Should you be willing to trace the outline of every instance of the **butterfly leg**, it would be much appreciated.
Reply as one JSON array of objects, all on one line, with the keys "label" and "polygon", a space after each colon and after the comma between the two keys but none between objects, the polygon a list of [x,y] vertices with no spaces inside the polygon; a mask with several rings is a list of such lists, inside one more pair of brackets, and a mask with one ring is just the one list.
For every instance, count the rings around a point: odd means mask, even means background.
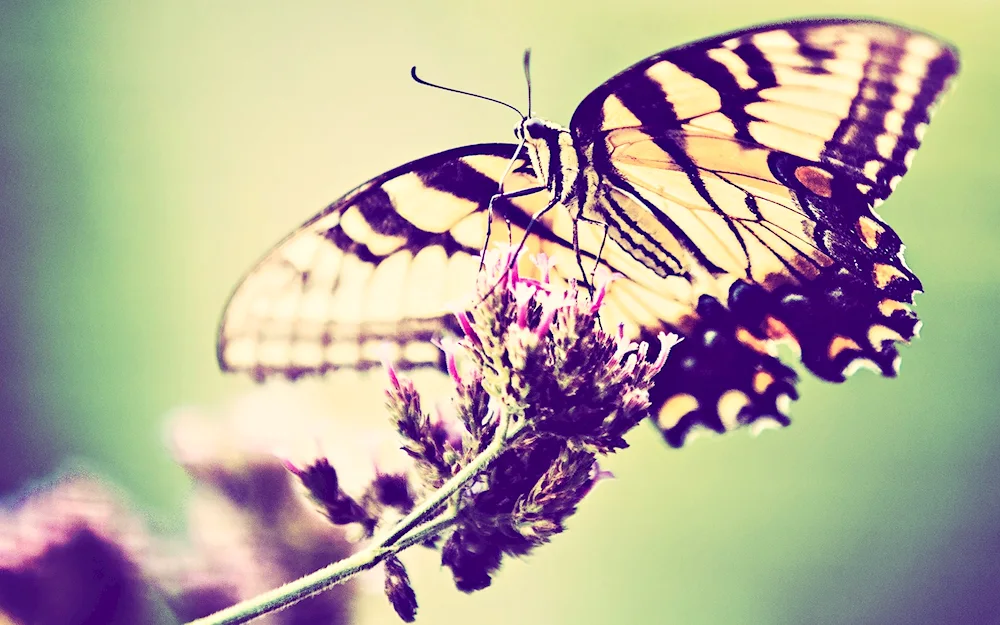
[{"label": "butterfly leg", "polygon": [[[605,245],[608,239],[609,227],[606,222],[595,220],[582,216],[578,216],[573,223],[573,244],[574,252],[576,256],[581,278],[590,293],[593,294],[593,286],[596,281],[596,274],[598,266],[601,264],[601,259]],[[600,246],[594,258],[595,263],[592,271],[588,272],[583,265],[583,255],[579,242],[579,224],[581,221],[597,226],[603,230]]]},{"label": "butterfly leg", "polygon": [[[482,271],[484,264],[492,229],[493,211],[494,202],[499,198],[506,197],[517,197],[519,192],[516,192],[509,195],[504,191],[504,183],[513,168],[524,145],[523,139],[518,145],[503,174],[499,179],[498,192],[491,197],[487,207],[487,217],[486,234],[480,257],[480,265],[479,270]],[[509,217],[505,213],[504,217],[508,232],[508,245],[512,245],[512,231]]]},{"label": "butterfly leg", "polygon": [[[530,234],[532,228],[546,213],[559,204],[559,199],[553,196],[545,207],[532,214],[524,229],[524,234],[521,241],[512,257],[512,262],[516,262],[526,243]],[[530,189],[532,193],[546,190],[546,187],[539,187]],[[525,189],[521,194],[526,196],[529,189]]]},{"label": "butterfly leg", "polygon": [[[537,186],[510,192],[501,192],[493,195],[490,199],[487,209],[487,220],[486,235],[480,255],[480,270],[482,270],[484,264],[486,251],[490,241],[494,211],[494,203],[500,199],[512,199],[529,195],[545,190],[545,186]],[[507,224],[509,238],[511,234],[510,219],[505,212],[503,216]],[[535,218],[533,215],[528,227],[528,229]],[[512,245],[512,239],[508,242]]]},{"label": "butterfly leg", "polygon": [[[546,213],[559,203],[558,198],[553,197],[543,208],[531,215],[524,227],[524,234],[517,248],[510,257],[510,264],[501,275],[501,276],[507,273],[517,261],[526,243],[531,231],[533,225]],[[490,201],[490,209],[492,212],[492,206],[495,200],[501,198],[508,199],[525,196],[548,190],[543,186],[538,186],[524,189],[509,193],[494,195]],[[489,296],[503,279],[502,277],[484,294],[483,299]],[[482,269],[485,257],[487,242],[485,242],[481,258],[480,270]]]},{"label": "butterfly leg", "polygon": [[[577,218],[573,222],[573,246],[581,278],[590,295],[593,297],[596,281],[596,275],[597,269],[601,262],[603,250],[608,238],[609,227],[606,222],[590,219],[579,214]],[[588,273],[583,264],[583,256],[579,242],[579,224],[581,221],[598,226],[603,229],[603,232],[600,245],[594,259],[595,263],[592,271]],[[603,330],[600,314],[598,311],[597,319],[598,327]]]}]

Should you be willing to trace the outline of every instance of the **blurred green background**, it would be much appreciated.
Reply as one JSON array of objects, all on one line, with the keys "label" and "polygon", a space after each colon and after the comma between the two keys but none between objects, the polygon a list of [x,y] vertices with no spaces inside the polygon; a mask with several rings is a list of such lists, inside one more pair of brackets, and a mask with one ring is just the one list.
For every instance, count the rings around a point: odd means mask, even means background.
[{"label": "blurred green background", "polygon": [[[120,483],[166,529],[182,528],[188,481],[164,451],[162,418],[178,405],[217,406],[253,385],[217,372],[213,350],[217,319],[231,287],[255,259],[292,228],[356,184],[407,160],[454,146],[511,139],[512,115],[503,108],[415,86],[406,73],[413,64],[432,80],[524,104],[520,54],[532,46],[536,112],[563,123],[588,91],[627,65],[664,48],[752,23],[811,14],[874,15],[874,4],[861,2],[640,1],[371,2],[364,9],[345,2],[53,1],[4,1],[0,13],[0,341],[3,413],[0,425],[0,496],[78,459]],[[995,319],[1000,297],[1000,211],[996,210],[1000,37],[999,3],[966,0],[945,3],[881,2],[876,15],[935,32],[958,45],[964,62],[960,81],[941,108],[911,173],[882,212],[908,245],[907,260],[926,286],[917,308],[925,323],[921,338],[906,350],[900,379],[884,380],[864,371],[842,386],[805,378],[790,428],[756,438],[740,433],[668,451],[650,428],[632,434],[633,447],[608,462],[618,479],[600,486],[551,546],[504,568],[491,590],[460,596],[428,553],[411,557],[422,623],[1000,623],[1000,358]],[[354,402],[330,407],[343,418],[377,419],[380,391],[328,382],[329,395]],[[377,593],[362,603],[362,623],[395,618]]]}]

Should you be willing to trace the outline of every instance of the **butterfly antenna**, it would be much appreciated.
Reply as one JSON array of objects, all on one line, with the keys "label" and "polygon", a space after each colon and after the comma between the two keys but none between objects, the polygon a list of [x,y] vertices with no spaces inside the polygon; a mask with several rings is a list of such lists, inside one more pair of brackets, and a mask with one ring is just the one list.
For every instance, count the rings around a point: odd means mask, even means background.
[{"label": "butterfly antenna", "polygon": [[523,61],[525,78],[526,82],[527,90],[528,118],[533,114],[532,101],[532,89],[530,73],[530,65],[531,49],[529,48],[525,50]]},{"label": "butterfly antenna", "polygon": [[482,95],[466,91],[448,87],[430,82],[423,79],[418,76],[416,66],[411,67],[411,76],[413,80],[419,84],[430,87],[453,93],[470,96],[476,98],[499,104],[512,110],[516,113],[524,120],[526,116],[517,108],[507,103],[497,99]]}]

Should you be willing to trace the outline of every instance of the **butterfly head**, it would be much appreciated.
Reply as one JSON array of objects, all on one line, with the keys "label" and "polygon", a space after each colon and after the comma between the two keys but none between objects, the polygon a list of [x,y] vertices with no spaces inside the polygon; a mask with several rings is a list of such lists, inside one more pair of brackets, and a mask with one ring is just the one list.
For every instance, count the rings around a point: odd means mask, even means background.
[{"label": "butterfly head", "polygon": [[522,140],[529,143],[534,143],[546,140],[555,137],[564,130],[561,126],[536,117],[524,117],[514,129],[514,135],[520,141]]}]

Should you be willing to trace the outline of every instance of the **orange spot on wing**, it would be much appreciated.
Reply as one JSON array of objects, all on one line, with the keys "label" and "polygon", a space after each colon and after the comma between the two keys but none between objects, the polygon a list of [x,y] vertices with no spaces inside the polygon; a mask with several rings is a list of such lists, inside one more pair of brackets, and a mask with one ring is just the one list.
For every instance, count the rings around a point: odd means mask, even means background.
[{"label": "orange spot on wing", "polygon": [[830,342],[828,352],[828,357],[832,360],[836,358],[842,352],[849,349],[861,352],[861,346],[853,339],[840,335],[835,335]]},{"label": "orange spot on wing", "polygon": [[878,247],[880,237],[884,231],[884,228],[874,220],[866,216],[861,216],[856,225],[857,232],[867,247],[874,250]]},{"label": "orange spot on wing", "polygon": [[803,166],[797,168],[794,173],[796,179],[805,187],[817,195],[827,198],[832,197],[832,193],[831,182],[833,178],[832,174],[820,168],[813,166]]},{"label": "orange spot on wing", "polygon": [[887,298],[880,301],[878,305],[878,308],[882,315],[888,317],[894,312],[900,310],[907,312],[911,312],[911,308],[908,304]]},{"label": "orange spot on wing", "polygon": [[869,341],[872,346],[880,349],[883,344],[888,341],[897,341],[906,342],[906,339],[894,330],[881,324],[877,324],[870,327],[867,335]]},{"label": "orange spot on wing", "polygon": [[767,316],[765,322],[765,330],[768,337],[772,340],[777,340],[794,339],[794,335],[783,322],[772,316]]},{"label": "orange spot on wing", "polygon": [[696,398],[689,394],[678,394],[666,401],[659,411],[657,418],[657,424],[661,429],[666,430],[676,426],[680,419],[698,408],[699,404]]},{"label": "orange spot on wing", "polygon": [[736,338],[742,343],[760,354],[771,355],[773,350],[769,344],[765,341],[757,338],[744,327],[739,327],[736,332]]},{"label": "orange spot on wing", "polygon": [[767,316],[765,320],[765,332],[769,339],[778,342],[784,341],[795,350],[801,352],[801,348],[794,333],[780,320],[772,316]]},{"label": "orange spot on wing", "polygon": [[763,394],[767,389],[775,380],[774,376],[765,371],[759,371],[754,375],[752,383],[754,391],[758,394]]},{"label": "orange spot on wing", "polygon": [[891,265],[882,263],[875,263],[873,270],[873,277],[878,288],[885,288],[893,279],[905,277],[905,274],[899,269]]}]

